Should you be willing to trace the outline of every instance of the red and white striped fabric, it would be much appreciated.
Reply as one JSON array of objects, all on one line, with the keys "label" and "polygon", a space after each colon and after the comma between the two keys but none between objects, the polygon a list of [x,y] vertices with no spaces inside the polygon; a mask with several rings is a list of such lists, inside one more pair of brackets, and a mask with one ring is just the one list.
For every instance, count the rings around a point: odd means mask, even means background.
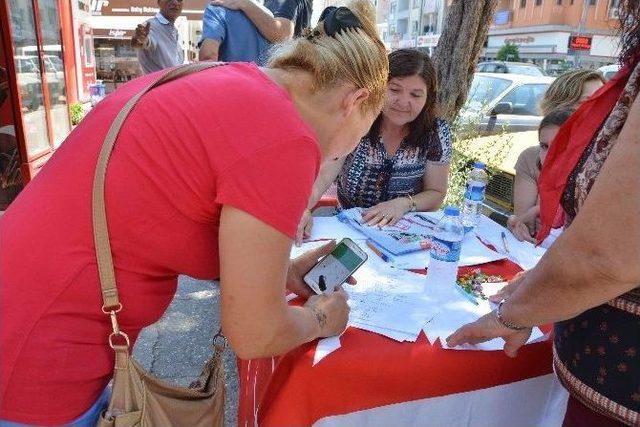
[{"label": "red and white striped fabric", "polygon": [[[238,426],[292,426],[305,425],[328,426],[546,426],[561,426],[568,396],[552,373],[552,354],[550,341],[527,345],[520,350],[517,358],[512,359],[499,352],[443,350],[439,344],[431,346],[422,334],[416,343],[400,343],[376,334],[350,327],[341,338],[342,347],[312,367],[316,343],[309,343],[279,358],[244,361],[239,361],[240,395]],[[501,261],[482,267],[483,272],[511,277],[519,268],[508,261]]]}]

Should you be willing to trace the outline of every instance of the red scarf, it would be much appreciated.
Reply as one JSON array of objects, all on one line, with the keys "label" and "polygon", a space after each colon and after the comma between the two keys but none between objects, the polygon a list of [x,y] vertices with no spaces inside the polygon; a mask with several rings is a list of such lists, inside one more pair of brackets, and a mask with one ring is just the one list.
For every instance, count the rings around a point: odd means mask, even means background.
[{"label": "red scarf", "polygon": [[538,183],[538,187],[540,199],[540,211],[541,227],[536,237],[539,245],[548,236],[551,229],[569,176],[575,167],[583,153],[613,109],[626,84],[633,68],[626,64],[611,80],[580,106],[561,128],[554,140],[545,160]]}]

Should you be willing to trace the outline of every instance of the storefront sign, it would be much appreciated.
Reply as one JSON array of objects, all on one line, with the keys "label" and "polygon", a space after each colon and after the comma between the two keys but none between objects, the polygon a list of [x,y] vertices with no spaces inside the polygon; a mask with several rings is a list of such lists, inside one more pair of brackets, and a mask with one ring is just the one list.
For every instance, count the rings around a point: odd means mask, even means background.
[{"label": "storefront sign", "polygon": [[[152,15],[158,12],[158,0],[91,0],[91,13],[95,16],[113,16]],[[201,19],[205,7],[209,4],[209,0],[183,0],[183,14],[189,16],[189,19],[196,18],[191,15],[199,15]]]},{"label": "storefront sign", "polygon": [[590,51],[592,44],[592,37],[588,36],[570,36],[568,47],[573,50],[583,50]]},{"label": "storefront sign", "polygon": [[535,38],[530,36],[525,36],[527,37],[518,37],[506,38],[504,41],[505,44],[514,44],[518,45],[523,44],[530,44],[535,42]]},{"label": "storefront sign", "polygon": [[134,36],[134,30],[114,29],[101,29],[95,28],[97,29],[93,29],[93,37],[96,38],[119,39],[128,39]]},{"label": "storefront sign", "polygon": [[428,35],[418,36],[417,39],[417,47],[433,47],[437,46],[440,37],[440,33],[435,35]]}]

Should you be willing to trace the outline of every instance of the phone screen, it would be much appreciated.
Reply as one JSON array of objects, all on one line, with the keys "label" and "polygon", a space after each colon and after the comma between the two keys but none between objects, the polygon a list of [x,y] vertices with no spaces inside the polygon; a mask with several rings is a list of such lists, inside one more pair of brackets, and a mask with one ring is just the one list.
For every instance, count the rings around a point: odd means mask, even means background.
[{"label": "phone screen", "polygon": [[[318,293],[331,291],[341,284],[360,266],[366,261],[366,256],[363,252],[362,256],[357,253],[342,240],[330,254],[323,259],[307,273],[304,278],[306,283]],[[326,289],[321,289],[319,285],[321,275],[323,276]]]}]

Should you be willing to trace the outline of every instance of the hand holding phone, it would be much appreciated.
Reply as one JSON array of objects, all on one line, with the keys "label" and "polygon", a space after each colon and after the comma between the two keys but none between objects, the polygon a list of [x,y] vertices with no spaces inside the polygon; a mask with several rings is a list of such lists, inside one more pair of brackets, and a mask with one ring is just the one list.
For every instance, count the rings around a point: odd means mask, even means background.
[{"label": "hand holding phone", "polygon": [[338,243],[332,252],[321,259],[303,278],[304,282],[317,294],[330,293],[337,287],[344,283],[367,259],[367,254],[354,242],[351,239],[345,238]]}]

